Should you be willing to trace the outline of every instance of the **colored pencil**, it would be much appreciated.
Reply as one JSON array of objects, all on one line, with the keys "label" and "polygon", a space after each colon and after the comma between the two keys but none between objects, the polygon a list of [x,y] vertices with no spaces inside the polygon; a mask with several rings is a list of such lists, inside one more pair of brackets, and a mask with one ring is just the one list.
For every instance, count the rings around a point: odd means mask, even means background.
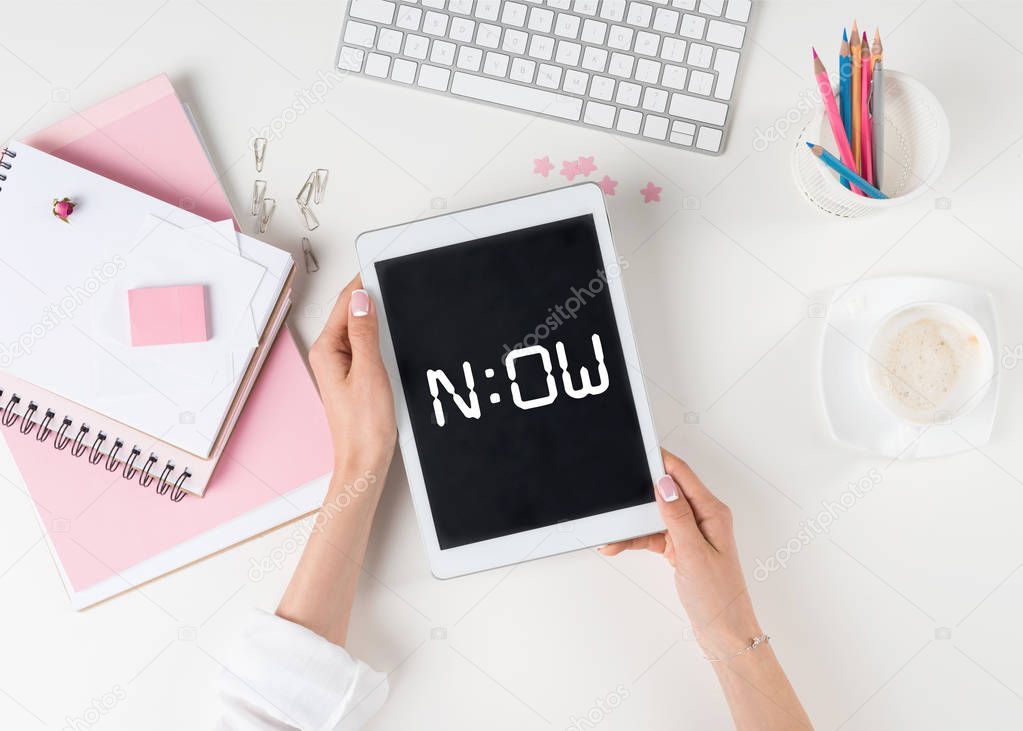
[{"label": "colored pencil", "polygon": [[861,75],[861,174],[869,183],[874,184],[872,142],[873,133],[869,107],[871,83],[871,54],[866,32],[862,33],[861,50],[862,67]]},{"label": "colored pencil", "polygon": [[884,157],[885,115],[885,99],[883,49],[878,29],[875,34],[872,50],[873,69],[872,74],[871,108],[873,132],[873,164],[874,182],[879,188],[883,182]]},{"label": "colored pencil", "polygon": [[861,105],[860,101],[861,89],[861,47],[859,41],[859,32],[855,19],[852,28],[850,47],[851,47],[851,64],[852,68],[851,79],[851,112],[852,120],[850,137],[854,161],[854,168],[857,172],[861,172],[861,140],[860,136],[861,116]]},{"label": "colored pencil", "polygon": [[840,160],[822,147],[808,141],[807,144],[813,154],[821,159],[824,163],[837,172],[840,176],[844,176],[861,189],[865,195],[872,198],[883,199],[888,198],[885,194],[853,171]]},{"label": "colored pencil", "polygon": [[[819,92],[837,145],[844,162],[851,167],[853,156],[848,137],[845,130],[840,117],[828,75],[815,49],[813,49],[814,75],[817,81]],[[853,187],[853,192],[859,192]]]},{"label": "colored pencil", "polygon": [[[851,135],[851,65],[850,48],[847,33],[843,28],[843,39],[840,47],[839,62],[839,106],[840,114],[847,136]],[[845,187],[850,188],[848,181],[843,178],[842,182]]]}]

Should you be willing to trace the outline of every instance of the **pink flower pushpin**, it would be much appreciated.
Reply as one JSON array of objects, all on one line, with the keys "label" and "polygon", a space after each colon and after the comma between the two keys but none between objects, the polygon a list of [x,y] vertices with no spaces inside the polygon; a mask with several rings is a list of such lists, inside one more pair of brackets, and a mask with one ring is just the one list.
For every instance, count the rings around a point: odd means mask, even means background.
[{"label": "pink flower pushpin", "polygon": [[76,206],[71,200],[72,199],[66,197],[60,200],[54,199],[53,204],[53,214],[66,223],[69,223],[68,219],[74,211]]}]

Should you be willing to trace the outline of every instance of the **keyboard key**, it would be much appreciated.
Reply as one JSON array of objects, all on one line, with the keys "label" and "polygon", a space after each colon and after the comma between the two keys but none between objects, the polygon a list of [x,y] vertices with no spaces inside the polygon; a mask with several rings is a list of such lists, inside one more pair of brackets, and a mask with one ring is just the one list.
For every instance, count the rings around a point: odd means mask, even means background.
[{"label": "keyboard key", "polygon": [[719,151],[723,135],[721,130],[709,127],[701,127],[698,134],[696,142],[696,146],[701,149],[713,152]]},{"label": "keyboard key", "polygon": [[642,105],[645,110],[662,113],[666,110],[668,98],[668,92],[660,89],[652,88],[647,88],[644,93]]},{"label": "keyboard key", "polygon": [[396,23],[399,27],[409,30],[418,30],[422,15],[422,11],[418,8],[405,6],[401,6],[398,15]]},{"label": "keyboard key", "polygon": [[702,14],[716,16],[721,16],[722,12],[723,12],[724,0],[700,0],[699,7],[699,12]]},{"label": "keyboard key", "polygon": [[492,76],[503,77],[507,75],[510,59],[507,55],[494,52],[486,52],[483,68],[483,73]]},{"label": "keyboard key", "polygon": [[510,72],[510,79],[525,83],[531,83],[535,74],[536,62],[526,59],[520,58],[516,58],[512,60]]},{"label": "keyboard key", "polygon": [[660,57],[666,60],[680,63],[684,62],[687,46],[686,41],[672,37],[665,37],[663,41]]},{"label": "keyboard key", "polygon": [[545,33],[549,33],[553,26],[554,12],[550,10],[541,8],[532,8],[529,14],[528,26],[530,30]]},{"label": "keyboard key", "polygon": [[591,81],[590,91],[589,93],[591,97],[607,101],[611,101],[614,95],[615,81],[607,77],[601,76],[594,76]]},{"label": "keyboard key", "polygon": [[525,25],[528,7],[520,3],[514,2],[504,2],[501,18],[501,22],[507,25],[511,25],[517,27],[522,27]]},{"label": "keyboard key", "polygon": [[554,30],[555,35],[574,39],[577,36],[580,24],[580,20],[578,17],[569,15],[563,13],[559,13],[556,18]]},{"label": "keyboard key", "polygon": [[674,34],[678,26],[680,15],[677,11],[664,8],[658,8],[655,13],[653,27],[660,32],[668,34]]},{"label": "keyboard key", "polygon": [[636,53],[649,56],[656,56],[659,48],[660,38],[658,35],[645,31],[639,31],[636,35],[636,39],[634,49]]},{"label": "keyboard key", "polygon": [[718,75],[714,93],[715,98],[727,100],[731,98],[739,59],[739,53],[722,49],[718,49],[714,62],[714,68]]},{"label": "keyboard key", "polygon": [[582,15],[593,16],[596,14],[598,6],[598,0],[575,0],[573,6],[574,12]]},{"label": "keyboard key", "polygon": [[660,76],[661,66],[659,62],[648,59],[638,59],[634,79],[645,84],[657,84]]},{"label": "keyboard key", "polygon": [[668,88],[679,90],[684,90],[687,76],[687,70],[681,67],[669,64],[665,64],[663,71],[662,85]]},{"label": "keyboard key", "polygon": [[707,72],[691,70],[689,76],[688,91],[705,96],[709,96],[712,90],[714,79],[713,75]]},{"label": "keyboard key", "polygon": [[623,21],[627,4],[626,0],[604,0],[600,9],[599,15],[602,19],[618,22]]},{"label": "keyboard key", "polygon": [[725,17],[731,20],[741,22],[747,22],[750,14],[751,4],[751,0],[728,0],[725,13]]},{"label": "keyboard key", "polygon": [[580,39],[584,42],[599,45],[603,44],[607,33],[607,24],[603,22],[590,19],[586,19],[583,23]]},{"label": "keyboard key", "polygon": [[348,13],[350,17],[374,22],[384,24],[392,24],[395,11],[395,3],[384,0],[352,0],[349,6]]},{"label": "keyboard key", "polygon": [[690,46],[688,56],[688,65],[695,66],[702,68],[709,68],[713,55],[713,48],[704,44],[692,43]]},{"label": "keyboard key", "polygon": [[475,21],[464,18],[452,18],[449,36],[452,40],[464,43],[471,42],[475,32]]},{"label": "keyboard key", "polygon": [[499,47],[501,32],[502,29],[498,26],[485,23],[480,23],[478,27],[476,39],[477,45],[495,49]]},{"label": "keyboard key", "polygon": [[672,123],[671,130],[671,134],[687,135],[687,136],[692,137],[695,135],[697,128],[695,124],[678,120],[677,120]]},{"label": "keyboard key", "polygon": [[643,135],[653,139],[664,140],[667,136],[669,121],[668,119],[651,115],[647,115],[643,129]]},{"label": "keyboard key", "polygon": [[680,35],[696,39],[702,39],[704,30],[706,25],[706,19],[695,15],[687,14],[683,16],[679,30]]},{"label": "keyboard key", "polygon": [[706,39],[709,42],[735,48],[741,48],[746,30],[743,26],[716,20],[712,20],[708,25]]},{"label": "keyboard key", "polygon": [[430,11],[426,13],[423,26],[423,32],[431,35],[440,36],[445,35],[447,31],[448,21],[448,16],[440,13]]},{"label": "keyboard key", "polygon": [[589,124],[610,129],[613,125],[616,110],[615,107],[597,102],[589,101],[586,105],[583,121]]},{"label": "keyboard key", "polygon": [[442,9],[445,4],[445,0],[421,0],[423,5],[431,8]]},{"label": "keyboard key", "polygon": [[420,66],[418,85],[427,88],[440,91],[446,91],[451,72],[449,70],[426,64]]},{"label": "keyboard key", "polygon": [[547,64],[539,64],[537,79],[537,85],[557,90],[560,86],[562,72],[561,68]]},{"label": "keyboard key", "polygon": [[483,52],[478,49],[466,46],[461,46],[458,52],[457,67],[472,71],[479,71],[482,62]]},{"label": "keyboard key", "polygon": [[618,86],[618,92],[615,100],[620,104],[624,104],[630,106],[638,106],[642,87],[636,84],[629,82],[620,82]]},{"label": "keyboard key", "polygon": [[448,7],[451,12],[463,15],[470,15],[472,12],[473,0],[449,0]]},{"label": "keyboard key", "polygon": [[346,25],[344,41],[353,45],[368,47],[373,47],[376,31],[374,26],[350,20]]},{"label": "keyboard key", "polygon": [[555,61],[560,64],[567,66],[577,66],[579,62],[581,52],[581,48],[578,44],[565,41],[558,41],[557,50],[555,56]]},{"label": "keyboard key", "polygon": [[363,49],[343,46],[339,54],[338,67],[343,70],[353,71],[357,72],[361,70],[365,52]]},{"label": "keyboard key", "polygon": [[504,39],[501,46],[503,50],[520,55],[525,54],[528,40],[528,34],[522,31],[513,29],[509,29],[505,31]]},{"label": "keyboard key", "polygon": [[723,125],[729,108],[725,104],[715,101],[678,93],[673,93],[669,107],[669,115],[716,125]]},{"label": "keyboard key", "polygon": [[608,70],[608,73],[614,76],[618,76],[624,78],[631,78],[635,59],[631,56],[619,53],[612,53]]},{"label": "keyboard key", "polygon": [[456,46],[452,43],[445,41],[435,40],[431,48],[430,58],[432,62],[450,67],[454,61],[456,50]]},{"label": "keyboard key", "polygon": [[573,69],[569,69],[564,71],[564,81],[562,87],[564,91],[572,94],[585,95],[590,75]]},{"label": "keyboard key", "polygon": [[605,70],[609,53],[605,49],[590,47],[586,47],[583,53],[582,63],[582,67],[588,70],[601,72]]},{"label": "keyboard key", "polygon": [[393,61],[391,73],[391,79],[403,83],[410,84],[414,81],[417,68],[417,64],[415,62],[400,58]]},{"label": "keyboard key", "polygon": [[451,93],[458,95],[513,107],[575,121],[580,119],[582,107],[582,99],[569,97],[500,80],[456,72],[453,76]]},{"label": "keyboard key", "polygon": [[672,6],[683,10],[696,10],[697,0],[671,0]]},{"label": "keyboard key", "polygon": [[479,19],[495,21],[499,18],[500,4],[500,0],[477,0],[475,15]]},{"label": "keyboard key", "polygon": [[639,134],[641,128],[643,115],[633,110],[624,109],[619,111],[617,129],[620,131],[632,134]]},{"label": "keyboard key", "polygon": [[380,31],[377,43],[377,48],[382,51],[396,54],[400,52],[404,34],[398,31],[388,28],[383,28]]},{"label": "keyboard key", "polygon": [[385,55],[377,53],[370,53],[366,59],[365,72],[367,75],[379,78],[387,78],[390,67],[390,58]]},{"label": "keyboard key", "polygon": [[626,22],[632,25],[644,27],[649,27],[652,14],[652,6],[637,2],[630,2],[628,8]]},{"label": "keyboard key", "polygon": [[404,46],[404,55],[422,60],[426,60],[429,45],[429,41],[426,37],[413,34],[407,34]]},{"label": "keyboard key", "polygon": [[630,28],[622,26],[612,26],[608,40],[608,45],[612,48],[623,50],[630,50],[634,31]]},{"label": "keyboard key", "polygon": [[547,60],[551,60],[554,52],[555,41],[545,36],[535,35],[531,37],[528,55],[538,59]]},{"label": "keyboard key", "polygon": [[563,10],[569,9],[571,5],[571,0],[546,0],[546,4],[551,7]]}]

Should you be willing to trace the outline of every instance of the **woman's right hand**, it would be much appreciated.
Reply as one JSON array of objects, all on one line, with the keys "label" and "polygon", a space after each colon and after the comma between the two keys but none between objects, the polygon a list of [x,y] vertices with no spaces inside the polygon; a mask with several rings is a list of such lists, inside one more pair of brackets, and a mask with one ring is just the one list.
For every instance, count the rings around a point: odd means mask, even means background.
[{"label": "woman's right hand", "polygon": [[605,555],[613,556],[625,550],[644,549],[662,554],[673,567],[677,592],[694,628],[698,640],[708,656],[719,658],[730,656],[747,646],[751,639],[761,634],[742,572],[729,508],[712,494],[686,463],[669,452],[662,450],[666,474],[656,482],[655,494],[666,528],[665,532],[607,545],[599,550]]}]

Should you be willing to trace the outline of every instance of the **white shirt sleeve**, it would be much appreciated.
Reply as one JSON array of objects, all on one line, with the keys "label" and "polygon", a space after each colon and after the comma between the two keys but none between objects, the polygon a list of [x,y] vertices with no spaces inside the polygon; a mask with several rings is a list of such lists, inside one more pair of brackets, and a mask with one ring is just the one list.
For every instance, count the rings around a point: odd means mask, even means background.
[{"label": "white shirt sleeve", "polygon": [[353,731],[362,727],[384,702],[388,691],[387,677],[352,657],[342,648],[306,628],[261,610],[253,610],[245,621],[236,646],[229,655],[218,681],[223,712],[216,728],[222,731],[279,731],[289,729],[308,731]]}]

